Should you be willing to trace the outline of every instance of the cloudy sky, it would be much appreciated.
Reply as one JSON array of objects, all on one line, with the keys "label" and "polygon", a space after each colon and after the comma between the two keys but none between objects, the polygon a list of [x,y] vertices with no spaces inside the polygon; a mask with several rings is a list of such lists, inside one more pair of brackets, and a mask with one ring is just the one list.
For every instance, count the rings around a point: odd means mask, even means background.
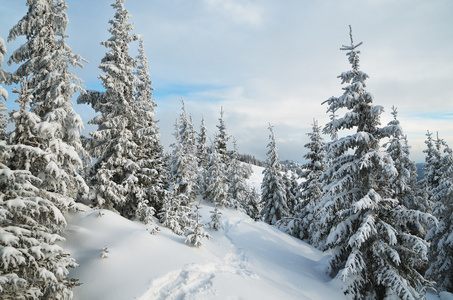
[{"label": "cloudy sky", "polygon": [[[184,97],[188,111],[193,117],[195,128],[199,128],[202,114],[206,119],[209,133],[212,137],[217,129],[220,108],[224,109],[228,132],[236,138],[240,152],[252,154],[261,159],[265,159],[269,122],[273,125],[281,158],[301,161],[305,150],[304,146],[314,118],[322,125],[329,120],[322,102],[332,96],[340,96],[343,92],[338,75],[350,68],[344,51],[339,50],[340,46],[350,44],[348,24],[353,26],[354,41],[364,43],[361,47],[361,69],[370,76],[367,87],[375,98],[375,103],[385,107],[382,123],[389,122],[392,104],[398,108],[400,121],[412,147],[412,158],[418,162],[424,161],[423,149],[426,131],[437,132],[453,147],[453,1],[447,0],[248,0],[127,0],[125,5],[131,14],[135,32],[143,35],[150,63],[161,136],[165,148],[173,141],[173,125],[181,110],[180,98]],[[112,0],[67,0],[70,23],[67,42],[75,52],[89,61],[85,68],[73,71],[84,80],[85,89],[101,89],[98,66],[107,49],[99,43],[109,38],[108,20],[113,18]],[[26,1],[0,0],[0,35],[6,39],[9,29],[27,12]],[[87,105],[76,105],[75,109],[86,122],[95,115]],[[20,40],[7,44],[10,55],[24,40]],[[5,64],[4,69],[15,70],[16,66],[9,67]],[[132,54],[136,55],[136,45],[132,45]],[[8,106],[14,108],[13,95]],[[94,128],[87,126],[86,133]]]}]

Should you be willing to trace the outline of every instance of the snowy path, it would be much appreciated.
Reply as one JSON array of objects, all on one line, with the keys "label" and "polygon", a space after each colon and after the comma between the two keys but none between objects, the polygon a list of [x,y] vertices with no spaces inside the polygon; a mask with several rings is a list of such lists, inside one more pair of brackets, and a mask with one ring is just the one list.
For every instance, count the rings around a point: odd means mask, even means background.
[{"label": "snowy path", "polygon": [[139,300],[144,300],[183,299],[212,299],[219,295],[216,287],[213,287],[214,282],[222,278],[230,281],[234,277],[252,278],[259,279],[249,268],[246,255],[244,250],[236,246],[228,234],[229,229],[240,222],[238,219],[233,225],[230,220],[224,224],[225,229],[224,233],[230,243],[228,251],[224,257],[219,259],[219,263],[197,264],[191,264],[185,265],[182,269],[170,272],[163,276],[153,281],[149,289]]},{"label": "snowy path", "polygon": [[[152,300],[210,299],[340,299],[344,297],[332,287],[326,288],[326,284],[318,280],[329,280],[324,274],[324,270],[319,265],[322,254],[294,239],[262,223],[257,223],[244,217],[241,213],[234,211],[224,211],[226,221],[223,222],[224,230],[217,232],[211,232],[213,239],[205,242],[204,248],[217,257],[216,262],[203,264],[188,264],[177,270],[172,271],[152,281],[148,291],[138,299],[143,300]],[[299,254],[297,248],[292,252],[287,250],[295,245],[305,250]],[[209,208],[202,213],[206,216]],[[313,287],[320,287],[313,292]]]}]

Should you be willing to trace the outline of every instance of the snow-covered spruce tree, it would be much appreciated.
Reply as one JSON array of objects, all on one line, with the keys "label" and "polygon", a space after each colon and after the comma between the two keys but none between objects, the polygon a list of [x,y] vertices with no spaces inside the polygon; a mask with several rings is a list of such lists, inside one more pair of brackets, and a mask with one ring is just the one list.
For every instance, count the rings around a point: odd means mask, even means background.
[{"label": "snow-covered spruce tree", "polygon": [[426,137],[425,143],[428,148],[422,151],[426,153],[424,169],[424,177],[420,183],[422,191],[424,196],[423,203],[426,210],[427,211],[431,212],[434,204],[432,198],[433,194],[433,190],[439,185],[439,181],[442,175],[441,171],[442,167],[441,162],[442,152],[445,147],[445,142],[437,135],[436,139],[433,139],[432,135],[429,131],[426,133]]},{"label": "snow-covered spruce tree", "polygon": [[280,160],[278,156],[273,127],[269,125],[270,134],[269,137],[270,141],[268,145],[267,159],[265,168],[263,171],[264,176],[261,185],[261,200],[263,208],[261,212],[264,221],[269,224],[273,225],[284,218],[288,217],[288,209],[286,201],[286,191],[281,172]]},{"label": "snow-covered spruce tree", "polygon": [[217,231],[224,228],[220,220],[221,218],[222,213],[219,211],[217,207],[214,207],[216,208],[212,211],[210,211],[211,215],[211,217],[210,215],[211,220],[208,224],[211,230],[212,229]]},{"label": "snow-covered spruce tree", "polygon": [[192,122],[187,116],[184,99],[181,99],[182,105],[182,112],[175,125],[175,132],[174,134],[176,141],[172,146],[174,148],[171,160],[170,179],[170,189],[175,195],[184,194],[187,196],[187,200],[191,203],[195,198],[195,191],[197,163],[196,151],[195,134]]},{"label": "snow-covered spruce tree", "polygon": [[80,79],[70,72],[69,67],[82,67],[83,58],[73,53],[70,47],[66,43],[66,29],[69,22],[66,14],[67,4],[61,0],[27,0],[28,12],[10,31],[8,41],[14,40],[20,36],[26,37],[26,42],[13,52],[7,64],[20,64],[14,75],[26,79],[28,87],[32,94],[30,111],[40,118],[40,135],[36,137],[36,145],[43,150],[48,151],[55,168],[60,168],[60,172],[56,173],[51,170],[45,173],[39,172],[33,174],[42,180],[42,187],[50,191],[57,191],[65,196],[76,198],[81,193],[87,192],[88,188],[83,179],[78,172],[91,164],[90,157],[83,147],[80,139],[80,135],[83,125],[81,117],[73,110],[71,99],[75,92],[82,91]]},{"label": "snow-covered spruce tree", "polygon": [[322,195],[322,184],[320,178],[325,169],[325,150],[324,148],[325,144],[321,134],[321,126],[318,126],[318,122],[314,119],[312,126],[312,132],[307,133],[311,141],[303,146],[309,150],[303,157],[308,161],[302,166],[304,170],[300,176],[303,180],[299,185],[299,193],[295,196],[299,201],[298,205],[295,208],[295,221],[293,235],[312,244],[314,239],[312,239],[315,229],[315,224],[314,209],[319,202]]},{"label": "snow-covered spruce tree", "polygon": [[225,172],[226,168],[225,164],[223,163],[221,155],[217,151],[215,147],[212,147],[211,153],[209,156],[209,160],[207,168],[204,174],[204,181],[206,185],[206,190],[203,196],[206,199],[216,204],[217,206],[232,207],[234,203],[230,202],[229,193],[229,189],[228,180]]},{"label": "snow-covered spruce tree", "polygon": [[7,127],[7,109],[6,105],[3,101],[8,101],[8,92],[4,89],[3,84],[10,84],[11,75],[7,72],[1,68],[7,51],[7,48],[5,44],[4,39],[0,36],[0,140],[6,140],[7,134],[6,125]]},{"label": "snow-covered spruce tree", "polygon": [[[66,226],[65,220],[59,209],[51,202],[51,195],[46,194],[47,192],[39,188],[40,180],[28,171],[24,170],[11,170],[0,162],[0,234],[2,238],[0,242],[0,254],[2,258],[0,265],[0,298],[5,299],[72,299],[72,289],[77,282],[73,279],[68,278],[68,269],[78,266],[75,262],[56,242],[65,240],[58,233],[60,228]],[[30,154],[35,150],[38,157],[42,156],[41,150],[30,147],[26,151]],[[5,146],[4,142],[0,142],[0,147]],[[19,151],[15,149],[9,151]]]},{"label": "snow-covered spruce tree", "polygon": [[293,217],[295,213],[295,208],[297,205],[299,201],[297,198],[298,192],[298,185],[295,172],[294,172],[290,170],[284,173],[283,174],[283,181],[286,188],[287,203],[289,216]]},{"label": "snow-covered spruce tree", "polygon": [[[391,187],[393,191],[392,197],[399,200],[402,205],[409,209],[419,210],[424,212],[432,210],[426,206],[426,201],[420,197],[420,193],[417,181],[417,169],[414,161],[410,160],[410,147],[408,143],[406,135],[404,135],[399,121],[397,118],[397,111],[395,107],[392,107],[392,114],[394,118],[388,125],[395,127],[392,131],[393,133],[389,141],[384,146],[394,162],[394,165],[397,171],[397,176],[393,179]],[[418,234],[422,237],[424,237],[426,233],[420,223],[408,225],[414,234]]]},{"label": "snow-covered spruce tree", "polygon": [[[98,129],[90,134],[92,138],[89,147],[91,155],[97,159],[89,174],[94,197],[95,204],[100,207],[115,210],[128,219],[136,216],[139,203],[141,211],[146,208],[148,199],[143,187],[149,183],[149,174],[142,172],[147,167],[142,164],[149,163],[150,158],[143,147],[147,147],[154,142],[155,137],[152,131],[154,112],[150,98],[151,88],[148,83],[144,83],[144,78],[137,79],[135,72],[137,64],[135,59],[129,54],[129,44],[138,39],[136,35],[129,33],[133,29],[132,24],[127,22],[131,17],[124,5],[125,0],[118,0],[111,5],[115,10],[114,19],[109,21],[111,26],[108,30],[112,37],[101,43],[108,49],[98,68],[105,73],[99,76],[106,91],[101,96],[86,99],[100,114],[89,122],[98,125]],[[137,83],[141,91],[137,94]]]},{"label": "snow-covered spruce tree", "polygon": [[74,259],[65,254],[63,249],[55,243],[65,240],[59,235],[60,229],[66,226],[66,221],[61,211],[54,203],[58,204],[62,196],[42,189],[42,180],[32,174],[39,169],[45,170],[50,167],[56,172],[64,172],[55,166],[50,153],[37,147],[38,143],[40,118],[32,112],[26,110],[32,96],[26,85],[23,81],[20,90],[15,90],[19,95],[20,111],[11,111],[11,117],[15,125],[15,129],[11,136],[11,144],[7,144],[4,138],[0,139],[0,254],[0,298],[5,299],[72,299],[72,289],[76,284],[76,280],[68,278],[69,269],[77,266]]},{"label": "snow-covered spruce tree", "polygon": [[444,291],[453,292],[453,150],[447,146],[444,151],[445,155],[441,158],[440,163],[441,167],[440,171],[441,175],[438,181],[438,185],[432,190],[433,194],[432,198],[435,203],[433,210],[433,214],[438,218],[439,222],[438,226],[432,227],[426,238],[431,241],[429,252],[429,260],[430,266],[426,273],[426,278],[436,281],[437,285],[439,291]]},{"label": "snow-covered spruce tree", "polygon": [[207,166],[208,160],[209,150],[207,144],[207,129],[205,119],[203,115],[201,122],[197,140],[197,151],[198,165],[200,168],[204,168]]},{"label": "snow-covered spruce tree", "polygon": [[209,153],[210,149],[208,149],[207,144],[207,129],[204,117],[203,115],[202,119],[196,142],[197,148],[197,154],[196,154],[198,162],[197,181],[197,193],[201,195],[206,195],[206,184],[204,180],[204,174],[208,165],[209,157]]},{"label": "snow-covered spruce tree", "polygon": [[246,179],[250,177],[251,173],[251,169],[247,165],[240,162],[238,158],[238,151],[236,141],[233,141],[234,148],[229,158],[226,171],[229,190],[228,191],[228,201],[229,205],[237,209],[241,208],[245,206],[246,196],[248,189]]},{"label": "snow-covered spruce tree", "polygon": [[227,164],[229,159],[227,147],[230,136],[226,133],[226,124],[224,120],[224,113],[223,108],[222,106],[220,113],[219,124],[215,126],[217,127],[219,132],[215,136],[215,147],[217,152],[220,156],[223,163]]},{"label": "snow-covered spruce tree", "polygon": [[247,215],[256,221],[261,220],[261,215],[260,213],[261,209],[260,202],[261,204],[260,196],[256,189],[253,187],[247,191],[246,196],[245,202],[244,209]]},{"label": "snow-covered spruce tree", "polygon": [[210,239],[211,237],[209,234],[204,231],[204,225],[201,221],[201,218],[199,212],[200,207],[197,205],[195,205],[194,219],[195,221],[192,228],[188,229],[185,233],[186,238],[185,243],[197,247],[197,248],[202,246],[202,239],[205,238]]},{"label": "snow-covered spruce tree", "polygon": [[373,97],[366,89],[365,80],[369,77],[359,69],[359,53],[357,49],[361,44],[354,44],[351,33],[351,46],[342,46],[341,50],[346,50],[352,69],[341,74],[342,83],[347,83],[342,96],[332,97],[325,102],[328,106],[328,113],[343,109],[348,110],[344,116],[328,123],[324,129],[324,133],[331,134],[344,130],[356,130],[352,134],[326,143],[327,157],[331,159],[332,164],[321,176],[324,188],[322,197],[314,212],[319,215],[319,221],[326,229],[319,233],[320,244],[330,248],[332,254],[328,262],[328,269],[331,276],[339,276],[345,283],[344,293],[351,295],[354,299],[382,299],[390,295],[395,295],[401,299],[416,299],[420,297],[418,291],[425,283],[423,276],[417,272],[417,267],[427,260],[427,243],[422,239],[404,230],[403,223],[436,221],[431,215],[413,210],[408,210],[392,197],[391,182],[397,173],[390,155],[380,149],[381,138],[390,137],[394,126],[379,127],[382,107],[373,105]]},{"label": "snow-covered spruce tree", "polygon": [[399,120],[397,118],[397,109],[393,106],[392,109],[393,120],[387,126],[394,126],[395,128],[391,137],[388,143],[384,144],[394,163],[396,169],[398,173],[392,184],[392,188],[394,192],[393,197],[399,199],[400,203],[410,209],[418,209],[415,197],[416,191],[415,192],[417,176],[415,163],[409,158],[410,152],[410,148],[407,142],[407,137],[403,133]]},{"label": "snow-covered spruce tree", "polygon": [[166,198],[162,208],[158,214],[159,220],[162,225],[170,229],[178,235],[183,235],[187,228],[187,227],[191,225],[190,218],[191,207],[187,205],[188,201],[186,194],[175,194],[170,192]]},{"label": "snow-covered spruce tree", "polygon": [[166,197],[166,172],[163,149],[159,139],[160,136],[154,109],[157,105],[152,98],[152,91],[154,90],[151,86],[152,83],[148,71],[149,67],[147,57],[145,53],[143,40],[139,38],[139,54],[137,58],[138,63],[137,70],[137,83],[136,115],[139,119],[135,133],[135,140],[139,147],[136,155],[138,168],[136,172],[137,184],[131,186],[135,191],[135,196],[137,204],[137,211],[140,215],[141,220],[144,215],[151,216],[146,212],[158,211],[161,209]]}]

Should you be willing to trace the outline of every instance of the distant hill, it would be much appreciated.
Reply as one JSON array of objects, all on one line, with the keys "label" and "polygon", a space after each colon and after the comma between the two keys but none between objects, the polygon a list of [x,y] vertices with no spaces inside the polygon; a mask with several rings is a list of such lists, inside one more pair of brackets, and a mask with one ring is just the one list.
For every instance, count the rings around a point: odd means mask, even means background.
[{"label": "distant hill", "polygon": [[239,154],[238,157],[239,161],[253,165],[261,167],[263,167],[265,166],[265,162],[258,159],[254,156],[249,154]]},{"label": "distant hill", "polygon": [[[303,169],[301,163],[290,160],[285,160],[280,162],[280,163],[282,167],[282,171],[292,171],[296,173],[298,175],[300,175]],[[266,163],[265,162],[258,159],[254,156],[249,154],[239,154],[239,160],[245,163],[261,167],[265,167]]]},{"label": "distant hill", "polygon": [[302,173],[303,169],[302,165],[301,163],[290,160],[285,160],[280,162],[284,171],[292,171],[299,175]]}]

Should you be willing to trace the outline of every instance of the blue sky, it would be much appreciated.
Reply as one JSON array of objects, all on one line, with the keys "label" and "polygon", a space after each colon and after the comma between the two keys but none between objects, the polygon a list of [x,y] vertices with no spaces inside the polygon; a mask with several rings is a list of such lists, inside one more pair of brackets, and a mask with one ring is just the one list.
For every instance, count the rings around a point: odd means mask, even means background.
[{"label": "blue sky", "polygon": [[[173,125],[180,112],[180,97],[184,97],[197,130],[203,114],[207,121],[208,134],[215,135],[221,105],[224,109],[228,132],[236,138],[240,151],[264,159],[268,140],[268,123],[273,124],[281,159],[300,160],[305,152],[304,146],[314,118],[324,125],[328,120],[325,107],[320,104],[331,96],[341,96],[342,91],[338,75],[350,68],[345,53],[338,48],[350,42],[348,25],[352,25],[355,42],[362,41],[361,69],[369,75],[368,90],[375,96],[375,104],[384,106],[383,125],[391,119],[391,105],[398,107],[400,121],[412,147],[412,158],[417,161],[424,161],[423,150],[426,130],[437,132],[453,147],[453,28],[453,0],[325,0],[321,1],[279,0],[127,0],[125,5],[131,14],[135,32],[143,35],[150,64],[162,141],[166,149],[173,141]],[[113,0],[67,0],[69,21],[67,43],[79,54],[89,61],[85,68],[73,71],[84,80],[86,89],[100,89],[98,65],[106,50],[99,42],[108,39],[108,20],[113,17],[114,11],[110,6]],[[0,35],[6,39],[9,29],[27,12],[26,1],[0,0]],[[95,114],[88,105],[76,105],[75,109],[86,122]],[[7,44],[9,56],[24,40]],[[16,68],[5,63],[3,67],[10,71]],[[14,95],[10,95],[9,107],[13,107]],[[132,54],[136,54],[134,44]],[[94,129],[87,126],[87,131]]]}]

